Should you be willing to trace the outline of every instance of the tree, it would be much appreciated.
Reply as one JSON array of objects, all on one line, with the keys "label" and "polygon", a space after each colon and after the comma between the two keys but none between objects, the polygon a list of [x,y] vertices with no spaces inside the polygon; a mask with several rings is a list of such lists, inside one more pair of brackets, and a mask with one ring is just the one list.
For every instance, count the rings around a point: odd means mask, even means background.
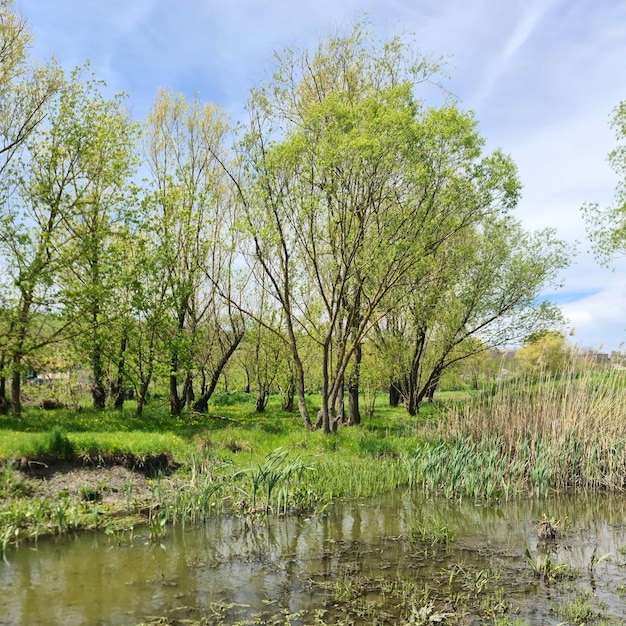
[{"label": "tree", "polygon": [[[15,10],[12,0],[0,0],[0,223],[1,229],[8,219],[11,209],[7,206],[15,178],[8,174],[16,156],[20,155],[26,142],[45,117],[47,105],[57,92],[61,82],[60,70],[53,64],[40,67],[27,64],[27,53],[31,38],[26,22]],[[0,411],[6,411],[8,404],[5,393],[6,369],[9,365],[9,374],[16,367],[14,362],[10,365],[12,348],[7,345],[15,340],[15,322],[13,318],[0,338]],[[2,305],[5,310],[11,306],[5,299],[14,300],[13,286],[9,283],[6,287]],[[0,236],[6,241],[6,233]]]},{"label": "tree", "polygon": [[26,22],[15,9],[13,0],[0,0],[0,177],[4,176],[14,156],[19,153],[28,137],[34,132],[45,117],[47,104],[57,92],[61,83],[61,72],[54,63],[39,68],[27,63],[27,51],[32,39]]},{"label": "tree", "polygon": [[600,262],[607,266],[612,257],[617,254],[622,255],[626,253],[626,100],[620,103],[613,111],[611,126],[614,130],[618,143],[617,147],[609,153],[608,159],[611,166],[621,179],[617,183],[615,203],[612,207],[602,208],[596,203],[585,204],[582,209],[594,253]]},{"label": "tree", "polygon": [[132,246],[125,255],[124,274],[127,278],[121,282],[128,291],[123,300],[128,303],[126,318],[127,325],[126,342],[123,353],[126,376],[133,386],[136,397],[136,414],[141,415],[147,402],[149,390],[158,369],[159,357],[165,350],[163,330],[169,324],[167,269],[157,248],[152,245],[152,232],[148,221],[142,221],[131,230]]},{"label": "tree", "polygon": [[118,354],[118,344],[125,341],[123,330],[118,334],[120,317],[124,314],[117,307],[125,301],[120,296],[124,291],[118,280],[124,275],[123,267],[128,245],[123,219],[125,185],[134,172],[137,130],[124,109],[121,95],[109,101],[101,95],[102,83],[92,80],[79,81],[79,74],[75,73],[72,82],[64,89],[57,123],[62,142],[81,144],[81,150],[75,154],[74,176],[81,179],[79,185],[75,185],[76,207],[64,222],[68,237],[68,262],[64,269],[62,279],[64,314],[74,321],[74,342],[78,349],[79,358],[84,356],[90,364],[92,379],[92,395],[94,408],[104,409],[107,395],[105,371],[107,364],[117,357],[118,367],[124,354]]},{"label": "tree", "polygon": [[422,154],[420,106],[412,94],[416,83],[433,78],[438,68],[426,59],[409,59],[407,47],[397,38],[381,46],[373,44],[359,24],[348,34],[323,41],[312,56],[307,51],[288,51],[278,62],[273,81],[253,92],[249,105],[251,121],[242,151],[249,183],[247,190],[240,186],[252,248],[251,254],[266,276],[268,287],[284,311],[285,331],[280,333],[290,350],[295,364],[299,409],[306,428],[312,427],[304,399],[304,374],[297,328],[319,345],[322,367],[321,409],[317,425],[330,433],[338,424],[337,407],[343,400],[344,379],[351,361],[350,388],[358,394],[359,346],[375,321],[386,313],[380,308],[386,296],[418,260],[406,253],[408,241],[422,226],[432,207],[418,172]]},{"label": "tree", "polygon": [[[25,358],[44,346],[68,336],[69,330],[80,335],[83,316],[90,315],[90,330],[97,332],[100,325],[99,312],[93,308],[99,301],[102,288],[99,270],[100,241],[92,242],[84,229],[94,208],[99,213],[104,196],[124,172],[120,159],[115,157],[112,145],[125,152],[126,147],[119,144],[128,138],[121,134],[116,119],[100,96],[94,93],[95,84],[82,82],[77,70],[62,86],[58,96],[48,104],[46,123],[27,139],[26,150],[12,169],[12,182],[16,190],[10,210],[4,212],[0,247],[14,286],[8,349],[11,361],[11,406],[14,415],[19,415],[21,409],[20,390]],[[47,323],[52,312],[63,314],[64,324],[52,327]],[[71,287],[65,281],[73,270],[76,287]]]},{"label": "tree", "polygon": [[[537,303],[539,293],[568,262],[568,248],[549,231],[526,233],[517,222],[507,215],[499,201],[491,197],[482,218],[462,229],[441,248],[432,263],[409,291],[411,295],[390,326],[379,329],[378,342],[392,369],[392,378],[410,414],[416,414],[423,399],[431,399],[444,372],[450,367],[483,351],[516,343],[531,332],[559,319],[559,310],[545,303]],[[490,185],[495,180],[493,172],[483,167]]]},{"label": "tree", "polygon": [[544,372],[555,375],[563,370],[572,353],[571,347],[568,343],[563,333],[557,330],[542,329],[529,335],[522,346],[516,351],[516,359],[526,371],[535,372]]},{"label": "tree", "polygon": [[[222,298],[223,291],[234,299],[231,271],[234,249],[231,204],[225,184],[222,163],[226,160],[224,144],[228,128],[223,112],[215,105],[201,105],[197,100],[188,104],[183,96],[160,90],[144,125],[144,154],[151,173],[151,186],[145,198],[147,229],[151,229],[166,290],[164,303],[168,322],[161,333],[168,347],[170,411],[176,415],[194,399],[193,384],[193,364],[203,369],[207,365],[206,355],[211,355],[213,364],[210,383],[196,403],[196,408],[206,410],[206,404],[223,368],[243,337],[243,324],[238,312],[233,309],[230,298]],[[203,363],[197,364],[196,344],[217,347],[218,351],[206,351]]]}]

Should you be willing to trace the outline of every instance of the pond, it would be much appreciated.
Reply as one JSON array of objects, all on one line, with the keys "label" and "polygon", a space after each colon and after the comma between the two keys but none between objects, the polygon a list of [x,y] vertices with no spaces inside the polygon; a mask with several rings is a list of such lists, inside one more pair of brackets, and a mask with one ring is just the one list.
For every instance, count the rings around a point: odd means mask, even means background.
[{"label": "pond", "polygon": [[[482,506],[397,492],[373,500],[336,502],[320,516],[285,518],[215,517],[200,527],[169,527],[157,541],[146,527],[112,535],[97,533],[42,540],[9,551],[0,566],[0,624],[128,625],[141,623],[276,624],[408,624],[450,623],[471,624],[579,624],[601,616],[605,624],[621,624],[626,618],[626,497],[603,495],[571,495]],[[549,519],[559,532],[556,539],[540,539],[536,522]]]}]

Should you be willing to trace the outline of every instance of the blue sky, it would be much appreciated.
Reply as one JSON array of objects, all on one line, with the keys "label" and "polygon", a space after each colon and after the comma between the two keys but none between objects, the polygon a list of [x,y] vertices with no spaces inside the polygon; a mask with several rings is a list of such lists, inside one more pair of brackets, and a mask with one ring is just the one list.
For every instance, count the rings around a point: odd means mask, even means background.
[{"label": "blue sky", "polygon": [[15,0],[34,33],[33,58],[41,62],[53,56],[68,70],[89,60],[96,76],[106,81],[112,93],[126,91],[131,112],[138,119],[145,115],[160,86],[221,104],[235,120],[244,119],[243,107],[250,87],[272,71],[273,52],[289,47],[313,46],[320,38],[366,16],[381,37],[407,32],[419,52],[445,58],[450,79],[444,85],[460,99],[461,106],[473,110],[490,149],[500,148],[517,162],[524,189],[517,215],[527,229],[555,227],[560,237],[576,244],[578,254],[571,267],[561,276],[564,286],[555,296],[576,332],[572,339],[581,347],[616,349],[626,338],[626,261],[616,261],[614,271],[600,267],[589,253],[580,206],[594,200],[604,207],[613,201],[617,177],[607,164],[606,156],[616,143],[609,125],[612,108],[626,98],[626,2],[617,0],[94,0]]}]

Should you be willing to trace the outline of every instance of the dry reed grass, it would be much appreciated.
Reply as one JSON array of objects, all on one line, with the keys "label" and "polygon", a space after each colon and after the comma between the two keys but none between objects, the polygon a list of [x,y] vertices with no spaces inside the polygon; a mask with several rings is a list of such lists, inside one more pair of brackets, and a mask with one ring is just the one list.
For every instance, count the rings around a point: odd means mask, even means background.
[{"label": "dry reed grass", "polygon": [[626,371],[610,369],[600,370],[573,363],[557,376],[546,373],[499,382],[490,392],[486,391],[472,402],[454,409],[439,423],[438,434],[447,440],[455,439],[476,444],[490,439],[516,473],[523,472],[525,481],[547,483],[552,489],[571,488],[621,490],[626,489]]}]

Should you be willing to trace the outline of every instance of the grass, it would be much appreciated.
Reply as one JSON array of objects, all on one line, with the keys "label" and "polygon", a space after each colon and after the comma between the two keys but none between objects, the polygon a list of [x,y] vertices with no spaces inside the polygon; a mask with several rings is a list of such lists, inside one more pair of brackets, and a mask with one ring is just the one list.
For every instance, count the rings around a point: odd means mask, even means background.
[{"label": "grass", "polygon": [[556,562],[549,556],[543,556],[539,555],[533,559],[527,547],[525,553],[526,559],[536,576],[548,584],[563,580],[574,579],[580,575],[566,563]]},{"label": "grass", "polygon": [[[151,406],[137,419],[131,405],[123,411],[105,411],[27,408],[20,421],[0,415],[0,517],[0,553],[24,539],[82,529],[96,529],[115,534],[143,522],[152,541],[159,543],[171,524],[199,524],[211,515],[227,511],[242,518],[251,529],[268,515],[321,512],[332,499],[367,497],[400,488],[487,502],[569,488],[622,490],[626,441],[625,375],[608,371],[602,375],[584,372],[552,378],[537,377],[506,382],[480,394],[451,394],[424,409],[417,418],[378,402],[374,415],[357,428],[343,428],[333,435],[304,431],[299,415],[282,412],[275,397],[262,416],[255,412],[253,395],[215,395],[207,416],[192,412],[177,418],[168,415],[166,407]],[[497,571],[475,570],[460,562],[443,571],[444,588],[460,605],[455,617],[450,614],[448,599],[427,588],[410,587],[407,581],[384,581],[348,576],[327,581],[329,602],[345,605],[348,624],[354,615],[365,620],[375,609],[371,596],[384,607],[398,607],[407,623],[461,623],[467,606],[486,623],[521,626],[522,620],[509,613]],[[179,467],[172,476],[156,476],[149,481],[149,498],[142,500],[132,484],[124,488],[124,503],[113,509],[104,502],[107,485],[81,484],[75,498],[68,492],[33,495],[30,484],[9,464],[14,458],[48,456],[94,465],[123,454],[144,457],[166,453]],[[411,547],[448,552],[455,532],[444,520],[433,517],[416,521],[405,539]],[[577,575],[568,565],[528,553],[527,564],[540,581],[551,584]],[[601,614],[582,596],[555,610],[561,619],[573,623],[600,623]],[[543,518],[558,537],[566,529],[564,520]],[[591,575],[607,556],[594,554],[588,571]],[[308,398],[314,413],[316,397]]]},{"label": "grass", "polygon": [[[139,460],[165,454],[178,469],[176,479],[182,487],[169,493],[163,485],[152,496],[170,520],[201,520],[211,511],[229,507],[246,515],[251,510],[264,514],[322,510],[334,498],[369,497],[401,487],[431,493],[443,493],[447,498],[491,502],[525,495],[544,496],[554,490],[575,488],[623,491],[626,485],[626,373],[571,370],[554,377],[541,375],[502,382],[478,393],[448,393],[412,418],[401,407],[393,409],[380,400],[372,417],[366,417],[360,427],[342,428],[334,435],[305,431],[298,415],[282,411],[279,397],[273,397],[263,415],[255,411],[254,394],[215,394],[207,415],[191,412],[177,417],[169,415],[166,405],[153,404],[138,418],[131,403],[122,411],[26,408],[21,419],[0,415],[0,461],[42,457],[95,465],[130,456]],[[0,498],[9,501],[19,500],[20,480],[6,477],[0,481]],[[316,412],[318,397],[307,396],[312,415]]]},{"label": "grass", "polygon": [[420,542],[428,545],[431,547],[446,545],[454,541],[454,531],[439,518],[433,517],[427,519],[414,522],[411,526],[408,537],[411,544]]}]

